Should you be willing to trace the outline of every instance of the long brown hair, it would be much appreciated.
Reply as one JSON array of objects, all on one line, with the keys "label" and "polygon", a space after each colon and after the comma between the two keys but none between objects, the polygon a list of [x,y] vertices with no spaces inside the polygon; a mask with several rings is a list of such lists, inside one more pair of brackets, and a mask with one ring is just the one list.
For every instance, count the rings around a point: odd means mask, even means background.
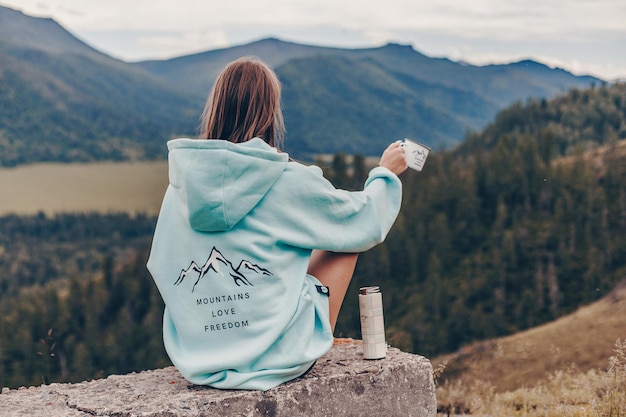
[{"label": "long brown hair", "polygon": [[248,141],[254,137],[260,137],[273,147],[281,148],[284,140],[285,129],[280,102],[281,96],[281,87],[278,78],[272,69],[258,59],[248,57],[244,57],[231,62],[219,75],[208,98],[201,120],[201,130],[200,137],[207,139],[222,139],[237,143]]}]

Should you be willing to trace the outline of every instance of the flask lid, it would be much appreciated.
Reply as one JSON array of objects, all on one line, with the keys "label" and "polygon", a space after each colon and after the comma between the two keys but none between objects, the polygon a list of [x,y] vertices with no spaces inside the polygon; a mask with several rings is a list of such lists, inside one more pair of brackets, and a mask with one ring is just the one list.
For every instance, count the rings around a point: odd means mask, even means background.
[{"label": "flask lid", "polygon": [[380,290],[379,286],[368,286],[366,287],[361,287],[359,291],[359,294],[364,295],[376,293],[380,293]]}]

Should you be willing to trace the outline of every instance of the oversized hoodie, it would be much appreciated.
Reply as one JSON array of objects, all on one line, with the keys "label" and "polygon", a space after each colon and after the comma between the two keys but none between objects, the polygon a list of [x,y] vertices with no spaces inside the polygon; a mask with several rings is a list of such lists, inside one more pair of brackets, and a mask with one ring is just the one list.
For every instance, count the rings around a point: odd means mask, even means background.
[{"label": "oversized hoodie", "polygon": [[265,390],[301,375],[332,347],[333,339],[328,316],[328,297],[325,289],[315,277],[306,274],[312,249],[321,249],[339,252],[362,252],[383,241],[397,216],[401,201],[401,183],[395,174],[383,167],[376,167],[370,172],[363,191],[353,192],[335,189],[323,176],[320,168],[289,161],[288,154],[278,152],[258,137],[239,144],[221,140],[176,139],[168,142],[169,156],[169,184],[164,197],[147,266],[164,300],[163,336],[165,348],[172,362],[190,383],[220,388]]}]

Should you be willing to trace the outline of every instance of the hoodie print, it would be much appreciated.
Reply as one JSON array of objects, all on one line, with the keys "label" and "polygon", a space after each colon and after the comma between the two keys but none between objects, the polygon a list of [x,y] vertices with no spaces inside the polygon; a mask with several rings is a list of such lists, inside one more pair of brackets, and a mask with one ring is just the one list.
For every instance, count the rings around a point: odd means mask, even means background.
[{"label": "hoodie print", "polygon": [[254,286],[243,272],[253,273],[256,275],[269,276],[273,275],[270,271],[246,260],[242,260],[236,268],[233,265],[217,248],[213,247],[207,260],[201,268],[195,261],[191,261],[190,265],[185,269],[181,270],[178,278],[174,284],[176,286],[181,285],[188,275],[194,272],[199,274],[191,289],[192,294],[199,283],[211,270],[224,279],[226,275],[222,271],[222,265],[226,267],[228,273],[237,286],[245,285],[248,286]]},{"label": "hoodie print", "polygon": [[[210,286],[212,280],[232,279],[235,286],[240,288],[240,291],[227,294],[219,294],[208,296],[200,296],[192,297],[188,300],[204,311],[201,315],[207,320],[198,331],[206,333],[234,329],[245,328],[250,325],[249,319],[241,316],[238,306],[239,302],[246,302],[251,298],[251,294],[244,288],[253,286],[251,278],[255,277],[272,276],[270,271],[258,265],[246,260],[241,260],[237,267],[214,246],[202,267],[192,260],[186,269],[182,269],[173,286],[185,288],[193,294],[198,286]],[[205,311],[204,307],[211,307]]]}]

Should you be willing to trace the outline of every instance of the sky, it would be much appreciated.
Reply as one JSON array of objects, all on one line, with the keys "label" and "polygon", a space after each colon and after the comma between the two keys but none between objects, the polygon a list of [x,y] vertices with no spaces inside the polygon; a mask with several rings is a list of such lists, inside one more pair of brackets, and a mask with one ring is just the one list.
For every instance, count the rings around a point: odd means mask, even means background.
[{"label": "sky", "polygon": [[151,59],[164,59],[238,45],[269,37],[311,45],[353,48],[378,47],[390,42],[412,45],[415,50],[432,57],[444,57],[477,65],[514,62],[524,59],[534,59],[552,67],[559,67],[579,75],[593,75],[608,81],[626,78],[626,0],[274,0],[32,0],[0,0],[0,4],[36,17],[51,17],[74,35],[104,53],[129,62]]}]

